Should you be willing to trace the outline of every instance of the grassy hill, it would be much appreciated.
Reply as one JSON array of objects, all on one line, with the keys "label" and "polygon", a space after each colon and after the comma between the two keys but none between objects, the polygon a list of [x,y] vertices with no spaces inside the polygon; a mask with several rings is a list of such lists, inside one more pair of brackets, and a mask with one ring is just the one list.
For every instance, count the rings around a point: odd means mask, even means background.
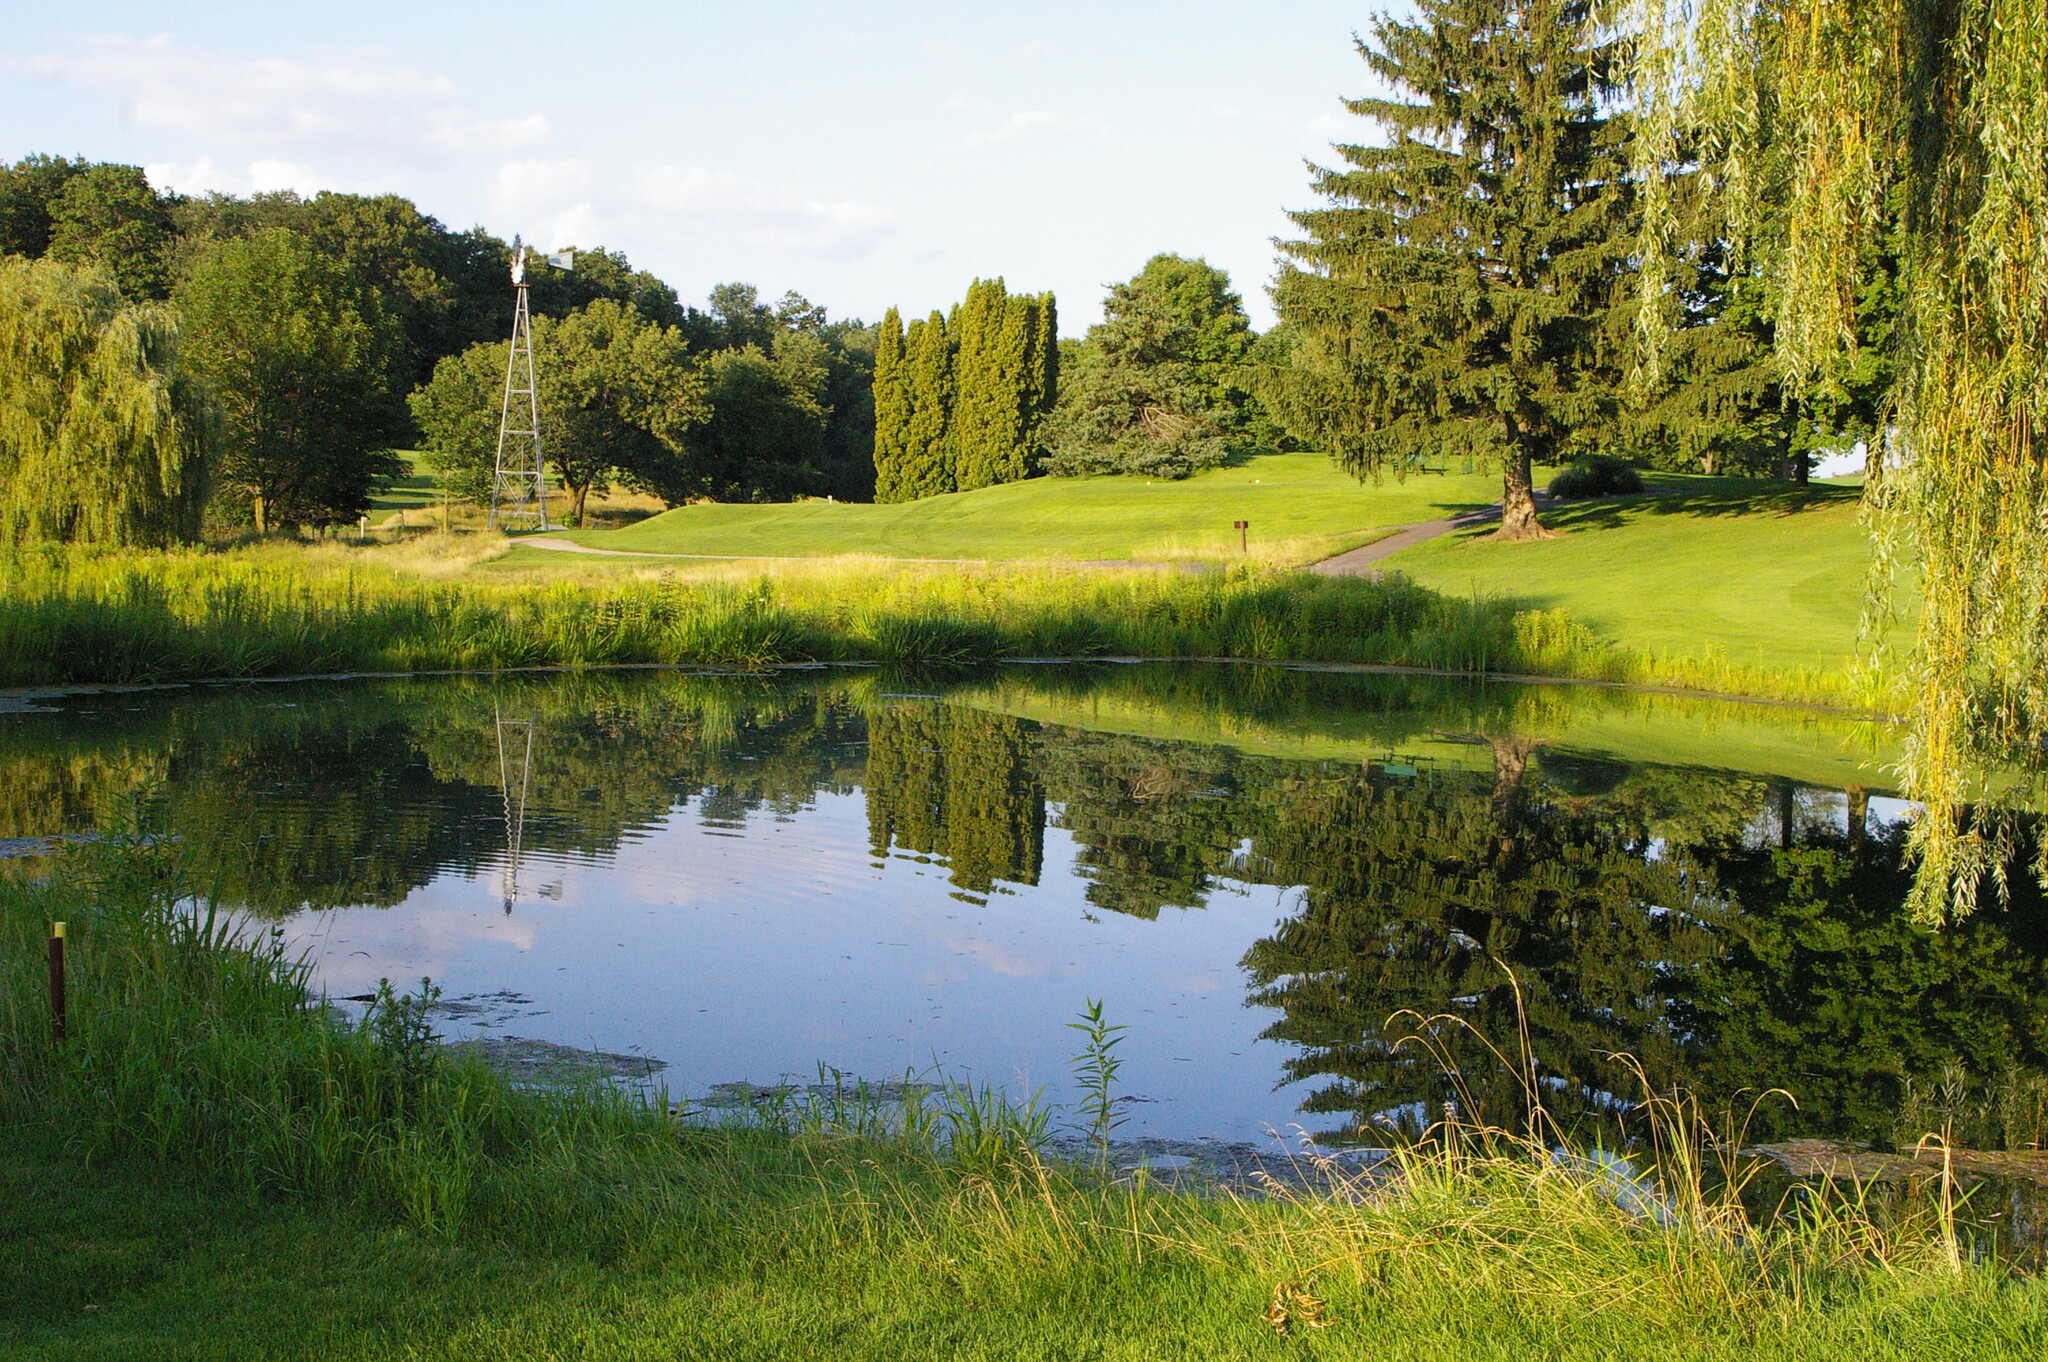
[{"label": "grassy hill", "polygon": [[[1494,543],[1484,529],[1446,536],[1387,558],[1383,566],[1455,597],[1507,600],[1521,607],[1562,611],[1602,640],[1650,655],[1701,660],[1737,671],[1842,676],[1854,665],[1869,545],[1857,519],[1858,487],[1816,484],[1802,489],[1773,481],[1652,475],[1656,496],[1559,506],[1543,513],[1560,538],[1528,544]],[[934,560],[1095,561],[1191,559],[1301,565],[1381,537],[1393,528],[1492,504],[1499,487],[1495,474],[1425,474],[1374,486],[1357,482],[1317,453],[1267,456],[1175,483],[1123,478],[1043,479],[894,506],[838,504],[702,505],[678,508],[619,529],[566,532],[562,537],[602,549],[715,557],[826,559],[848,555]],[[606,577],[649,560],[577,557],[519,549],[487,568],[488,575]],[[1241,556],[1230,522],[1250,520],[1250,554]],[[1753,684],[1732,673],[1721,684],[1744,689]]]},{"label": "grassy hill", "polygon": [[710,504],[680,507],[623,529],[574,531],[562,536],[593,547],[631,551],[713,555],[822,557],[855,554],[908,558],[1021,560],[1236,559],[1242,556],[1233,520],[1247,519],[1251,559],[1269,563],[1306,563],[1371,541],[1391,528],[1493,503],[1500,494],[1497,474],[1422,474],[1372,487],[1338,470],[1324,454],[1267,455],[1176,482],[1117,477],[1041,479],[887,506],[812,501],[764,505]]},{"label": "grassy hill", "polygon": [[1442,592],[1505,598],[1527,605],[1564,611],[1602,636],[1664,653],[1720,656],[1737,665],[1841,671],[1854,662],[1869,548],[1857,515],[1857,489],[1695,478],[1656,480],[1673,491],[1663,496],[1554,509],[1543,517],[1562,537],[1529,544],[1493,543],[1480,532],[1444,537],[1392,556],[1384,564]]}]

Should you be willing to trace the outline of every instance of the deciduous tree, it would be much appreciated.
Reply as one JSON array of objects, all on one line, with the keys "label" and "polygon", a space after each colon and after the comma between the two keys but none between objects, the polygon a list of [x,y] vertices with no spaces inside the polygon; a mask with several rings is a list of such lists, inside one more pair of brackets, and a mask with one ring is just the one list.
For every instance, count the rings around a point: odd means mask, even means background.
[{"label": "deciduous tree", "polygon": [[403,356],[403,335],[392,318],[364,296],[345,267],[318,254],[302,237],[286,229],[272,227],[244,240],[217,242],[199,259],[175,298],[185,318],[185,353],[220,407],[223,434],[216,483],[248,506],[257,528],[352,521],[367,508],[372,482],[401,468],[391,449],[410,432],[400,393],[392,391],[391,375]]},{"label": "deciduous tree", "polygon": [[[1732,237],[1757,244],[1777,260],[1776,349],[1795,394],[1830,382],[1859,356],[1858,314],[1867,259],[1894,232],[1898,263],[1897,380],[1889,425],[1897,439],[1877,441],[1866,498],[1880,532],[1869,619],[1887,619],[1892,569],[1917,567],[1919,619],[1900,693],[1911,697],[1911,731],[1902,766],[1908,791],[1929,806],[1911,832],[1923,868],[1912,906],[1931,921],[1972,911],[1981,879],[1999,880],[2015,839],[2014,815],[2048,791],[2048,518],[2048,230],[2048,9],[2037,0],[1890,0],[1809,6],[1782,0],[1724,0],[1696,15],[1674,0],[1638,0],[1625,13],[1641,36],[1638,168],[1647,189],[1642,284],[1653,368],[1667,320],[1674,207],[1668,179],[1695,157],[1721,180],[1717,205]],[[2035,868],[2048,881],[2048,849]]]},{"label": "deciduous tree", "polygon": [[128,297],[158,299],[168,296],[170,285],[169,252],[173,235],[169,205],[149,184],[140,167],[102,163],[70,176],[50,203],[49,255],[58,261],[106,267]]},{"label": "deciduous tree", "polygon": [[201,394],[180,368],[178,323],[167,306],[127,301],[108,272],[46,261],[0,258],[0,543],[59,541],[160,548],[197,538],[206,494],[210,419]]}]

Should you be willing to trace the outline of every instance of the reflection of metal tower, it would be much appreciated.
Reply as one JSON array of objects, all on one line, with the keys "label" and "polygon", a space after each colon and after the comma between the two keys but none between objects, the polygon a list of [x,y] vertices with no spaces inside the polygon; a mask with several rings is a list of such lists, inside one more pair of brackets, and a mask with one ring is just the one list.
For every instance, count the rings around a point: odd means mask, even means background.
[{"label": "reflection of metal tower", "polygon": [[[552,529],[547,518],[545,472],[539,425],[537,393],[528,300],[528,248],[515,236],[511,274],[515,292],[515,309],[503,398],[488,526],[494,528]],[[570,269],[573,257],[566,253],[549,258],[547,263]]]},{"label": "reflection of metal tower", "polygon": [[[509,914],[518,895],[518,882],[525,810],[531,771],[534,719],[508,720],[495,710],[505,828],[506,859],[503,871],[502,890],[503,910]],[[506,740],[508,730],[524,730],[523,749],[520,756],[521,776],[515,796],[510,778],[510,756]],[[521,746],[516,736],[513,746]]]}]

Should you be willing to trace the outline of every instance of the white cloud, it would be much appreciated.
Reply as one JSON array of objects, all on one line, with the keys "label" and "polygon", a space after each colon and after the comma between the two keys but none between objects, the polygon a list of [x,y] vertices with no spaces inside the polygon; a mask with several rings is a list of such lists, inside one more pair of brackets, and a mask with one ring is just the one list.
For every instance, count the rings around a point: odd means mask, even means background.
[{"label": "white cloud", "polygon": [[493,178],[489,194],[498,220],[553,246],[646,243],[703,251],[736,247],[788,255],[849,258],[864,254],[891,225],[893,216],[880,206],[856,201],[826,199],[719,170],[696,166],[665,165],[636,169],[622,182],[606,184],[587,161],[506,161]]},{"label": "white cloud", "polygon": [[994,131],[969,133],[966,140],[968,146],[987,146],[1017,140],[1038,131],[1061,125],[1066,120],[1059,115],[1046,110],[1035,109],[1016,112]]},{"label": "white cloud", "polygon": [[1320,136],[1335,137],[1341,134],[1354,125],[1334,113],[1324,113],[1308,120],[1302,125],[1304,129]]},{"label": "white cloud", "polygon": [[173,42],[167,34],[140,40],[121,35],[86,37],[74,55],[41,55],[16,64],[42,76],[117,94],[131,123],[166,129],[225,144],[283,153],[319,152],[428,162],[467,152],[507,151],[533,144],[548,134],[542,114],[507,120],[480,120],[461,105],[453,82],[393,64],[388,53],[372,49],[335,52],[307,61],[272,58],[244,60]]},{"label": "white cloud", "polygon": [[160,191],[174,191],[189,195],[219,193],[237,196],[290,190],[308,198],[324,190],[340,190],[348,187],[306,165],[269,157],[250,162],[240,174],[215,163],[211,157],[201,157],[190,163],[154,163],[144,166],[145,177]]},{"label": "white cloud", "polygon": [[892,223],[892,215],[881,206],[852,200],[821,199],[792,188],[751,180],[731,172],[692,166],[665,165],[637,171],[627,199],[638,214],[681,235],[711,237],[780,252],[843,258],[865,253]]},{"label": "white cloud", "polygon": [[588,162],[571,159],[556,161],[527,160],[503,163],[492,179],[488,193],[495,213],[519,232],[531,232],[534,240],[552,249],[571,245],[592,246],[604,239],[603,222],[594,205],[596,174]]}]

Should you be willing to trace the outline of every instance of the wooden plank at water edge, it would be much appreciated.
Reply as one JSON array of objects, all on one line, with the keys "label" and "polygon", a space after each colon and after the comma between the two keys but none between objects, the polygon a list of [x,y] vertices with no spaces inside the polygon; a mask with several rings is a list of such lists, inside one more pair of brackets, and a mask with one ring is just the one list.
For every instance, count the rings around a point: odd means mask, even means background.
[{"label": "wooden plank at water edge", "polygon": [[2008,1151],[1944,1150],[1937,1146],[1891,1154],[1834,1141],[1810,1139],[1753,1147],[1744,1153],[1771,1159],[1795,1175],[1867,1182],[1922,1179],[1940,1174],[1945,1159],[1953,1174],[1977,1177],[1992,1176],[2048,1184],[2048,1151],[2036,1150]]}]

